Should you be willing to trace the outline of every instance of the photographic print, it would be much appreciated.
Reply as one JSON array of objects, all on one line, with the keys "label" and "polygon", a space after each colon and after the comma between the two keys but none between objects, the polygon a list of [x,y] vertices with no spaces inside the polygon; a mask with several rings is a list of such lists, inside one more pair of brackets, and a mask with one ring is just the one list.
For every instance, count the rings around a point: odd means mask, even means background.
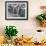
[{"label": "photographic print", "polygon": [[5,19],[8,20],[27,20],[28,18],[28,1],[6,1],[5,4]]}]

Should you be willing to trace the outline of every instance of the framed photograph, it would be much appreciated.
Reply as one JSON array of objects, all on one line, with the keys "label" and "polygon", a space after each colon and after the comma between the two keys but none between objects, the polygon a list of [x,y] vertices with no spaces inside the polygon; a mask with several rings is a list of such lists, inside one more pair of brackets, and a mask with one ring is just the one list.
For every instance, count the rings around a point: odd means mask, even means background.
[{"label": "framed photograph", "polygon": [[5,4],[5,19],[8,20],[28,20],[28,1],[6,1]]}]

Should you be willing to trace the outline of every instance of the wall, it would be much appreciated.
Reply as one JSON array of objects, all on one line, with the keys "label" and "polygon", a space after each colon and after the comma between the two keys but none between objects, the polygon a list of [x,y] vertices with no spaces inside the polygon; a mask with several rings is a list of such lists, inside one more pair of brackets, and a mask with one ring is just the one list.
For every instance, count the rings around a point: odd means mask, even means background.
[{"label": "wall", "polygon": [[[19,31],[18,36],[21,36],[23,34],[25,36],[31,36],[31,34],[36,33],[36,32],[37,29],[41,29],[46,30],[46,28],[44,28],[40,27],[35,18],[35,16],[41,13],[40,6],[46,5],[46,0],[27,0],[29,4],[27,5],[29,5],[28,10],[28,17],[29,15],[28,20],[5,20],[5,0],[0,0],[0,34],[4,34],[4,30],[6,25],[13,25],[17,27],[18,31]],[[14,1],[15,1],[16,0],[14,0]]]}]

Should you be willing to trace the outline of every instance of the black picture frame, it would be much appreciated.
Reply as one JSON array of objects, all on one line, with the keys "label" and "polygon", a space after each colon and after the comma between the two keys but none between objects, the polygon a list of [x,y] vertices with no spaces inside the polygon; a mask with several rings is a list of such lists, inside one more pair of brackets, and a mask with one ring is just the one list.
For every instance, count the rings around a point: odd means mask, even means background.
[{"label": "black picture frame", "polygon": [[[5,1],[5,20],[28,20],[28,1]],[[15,9],[17,7],[19,12],[16,12],[17,10]],[[13,10],[13,7],[15,7],[14,10]],[[23,13],[21,14],[21,12]],[[20,16],[23,15],[23,16]],[[12,17],[9,16],[12,16]],[[11,6],[13,6],[11,7]],[[20,11],[22,11],[20,12]],[[12,17],[14,17],[12,18]],[[18,4],[17,4],[18,3]],[[9,8],[10,7],[10,8]],[[21,10],[20,9],[21,9]],[[12,10],[13,10],[13,11]],[[18,14],[17,13],[18,13]],[[25,13],[25,14],[24,14]],[[16,14],[17,14],[17,15]],[[14,16],[13,15],[14,15]],[[16,15],[16,16],[15,15]],[[19,16],[19,17],[18,16]],[[17,18],[18,17],[18,18]]]}]

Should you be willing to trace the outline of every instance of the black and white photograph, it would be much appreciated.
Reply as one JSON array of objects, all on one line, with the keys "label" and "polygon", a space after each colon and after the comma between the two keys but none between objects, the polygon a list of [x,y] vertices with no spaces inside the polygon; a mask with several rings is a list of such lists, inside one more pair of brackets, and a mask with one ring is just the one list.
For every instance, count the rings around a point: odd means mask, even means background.
[{"label": "black and white photograph", "polygon": [[28,1],[6,1],[5,4],[5,19],[8,20],[27,20],[28,18]]}]

